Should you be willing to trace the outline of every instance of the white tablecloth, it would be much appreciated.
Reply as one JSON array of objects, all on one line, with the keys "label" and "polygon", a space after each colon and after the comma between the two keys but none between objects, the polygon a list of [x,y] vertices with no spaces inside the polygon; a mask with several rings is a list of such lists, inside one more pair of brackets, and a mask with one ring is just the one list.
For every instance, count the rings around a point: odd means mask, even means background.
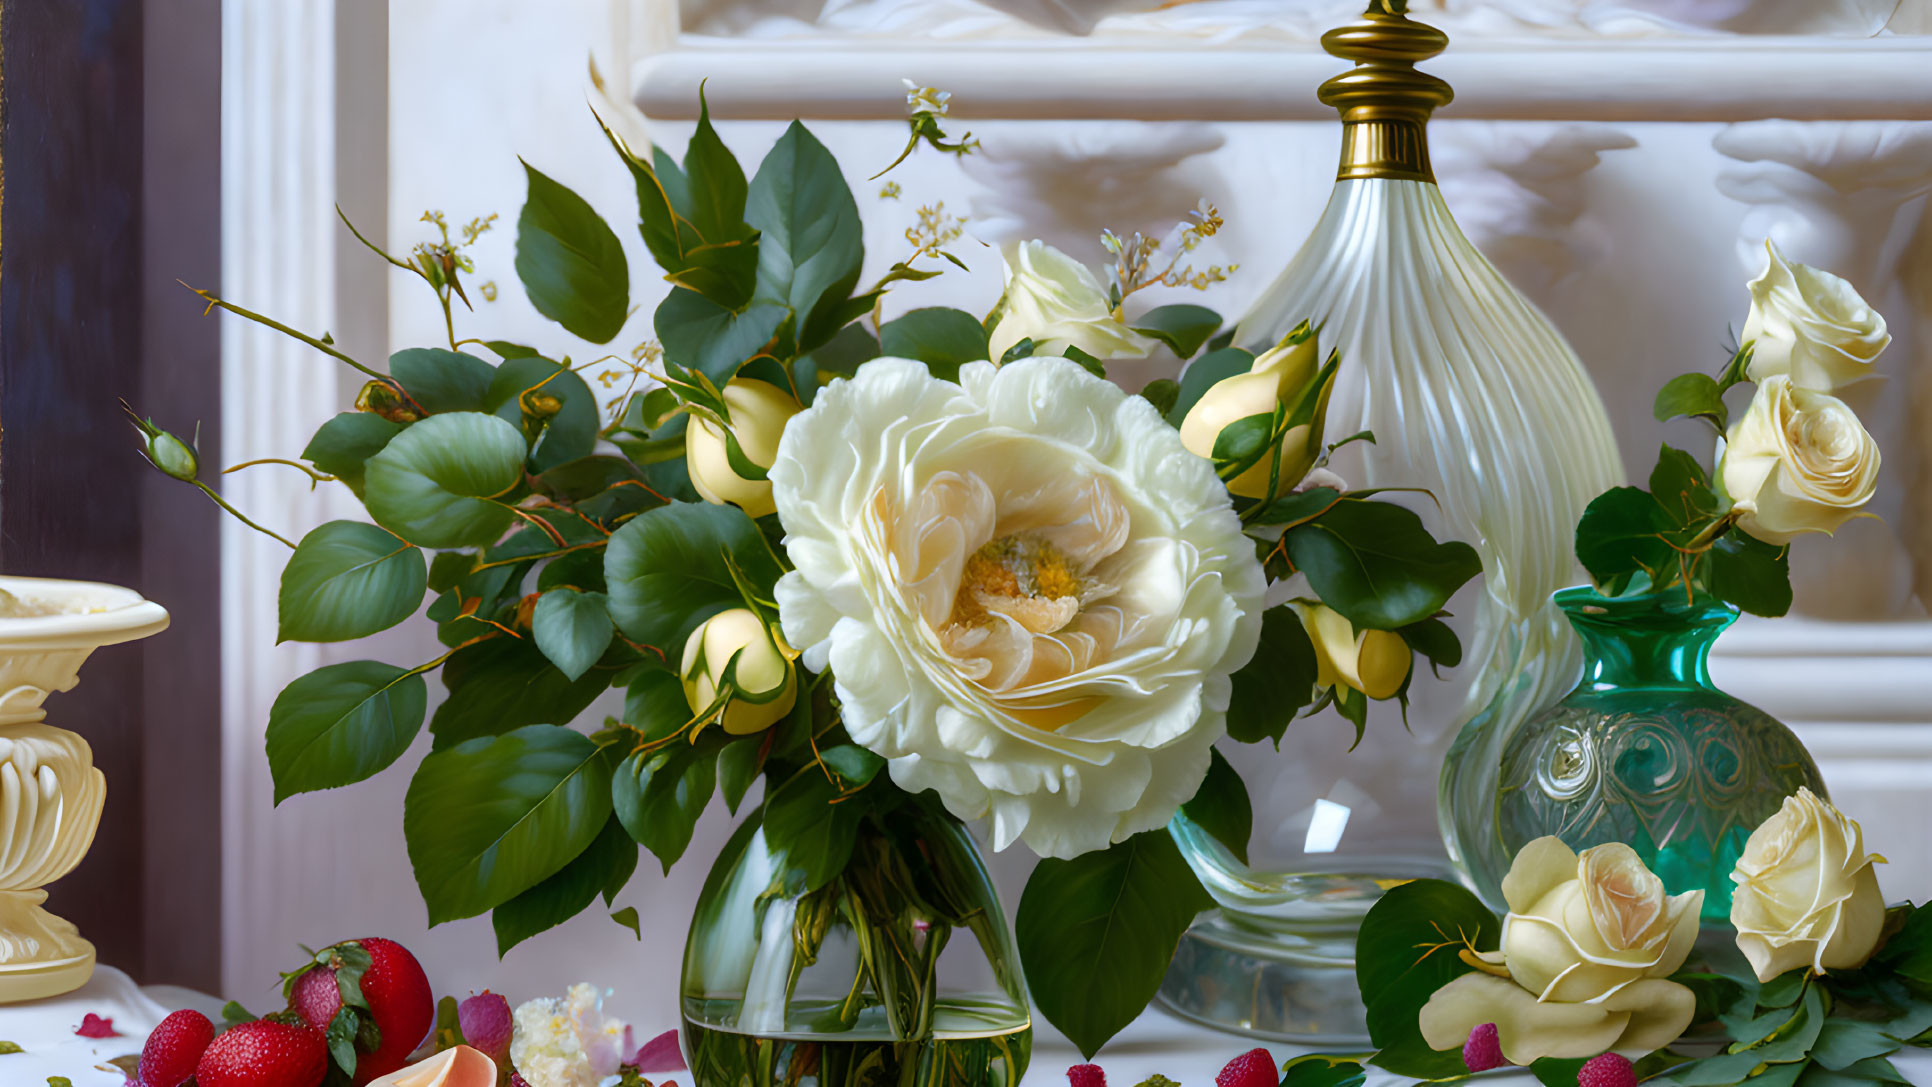
[{"label": "white tablecloth", "polygon": [[[121,1073],[104,1062],[124,1054],[137,1053],[148,1031],[173,1008],[194,1007],[217,1019],[222,1000],[176,987],[138,987],[120,970],[101,966],[87,986],[73,994],[44,1001],[0,1007],[0,1038],[21,1045],[26,1052],[0,1057],[0,1087],[42,1087],[49,1075],[67,1076],[76,1087],[124,1087]],[[1215,1075],[1233,1057],[1261,1043],[1200,1027],[1151,1009],[1112,1041],[1098,1060],[1111,1087],[1133,1087],[1157,1073],[1188,1087],[1212,1087]],[[1082,1061],[1072,1044],[1042,1022],[1038,1026],[1027,1087],[1065,1087],[1065,1069]],[[1913,1083],[1932,1086],[1932,1051],[1908,1050],[1893,1061]],[[98,1040],[76,1037],[73,1032],[87,1012],[113,1019],[120,1037]],[[1535,1087],[1534,1078],[1518,1070],[1484,1077],[1493,1087]],[[1305,1051],[1281,1043],[1266,1047],[1278,1063]],[[1403,1082],[1396,1077],[1373,1072],[1371,1086]],[[662,1077],[691,1087],[688,1072]]]}]

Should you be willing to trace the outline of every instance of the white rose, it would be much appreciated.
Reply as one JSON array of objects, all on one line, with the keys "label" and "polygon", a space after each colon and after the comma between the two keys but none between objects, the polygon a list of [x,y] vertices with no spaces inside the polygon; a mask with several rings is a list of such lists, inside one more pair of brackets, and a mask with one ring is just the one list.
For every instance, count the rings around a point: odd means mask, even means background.
[{"label": "white rose", "polygon": [[770,476],[793,570],[776,585],[784,634],[810,669],[833,669],[845,727],[855,741],[887,759],[894,782],[912,792],[933,788],[962,820],[991,816],[996,849],[1020,839],[1042,856],[1071,857],[1165,824],[1204,779],[1212,743],[1224,733],[1231,673],[1249,660],[1257,643],[1266,582],[1212,466],[1187,451],[1153,406],[1059,358],[1033,358],[1006,365],[968,364],[954,385],[908,359],[879,359],[825,388],[788,429]]},{"label": "white rose", "polygon": [[711,707],[728,677],[734,686],[734,694],[719,717],[725,732],[739,736],[765,730],[790,712],[796,701],[795,670],[785,648],[754,612],[742,607],[717,613],[696,628],[688,638],[681,659],[680,674],[686,700],[694,715]]},{"label": "white rose", "polygon": [[1006,266],[1006,290],[1001,318],[989,335],[989,357],[996,362],[1023,338],[1034,341],[1036,355],[1060,354],[1071,345],[1100,360],[1147,357],[1159,344],[1155,339],[1133,330],[1114,314],[1105,288],[1087,266],[1037,239],[1011,245],[1002,253]]},{"label": "white rose", "polygon": [[1865,853],[1859,824],[1804,787],[1751,834],[1730,878],[1736,883],[1730,918],[1738,933],[1738,944],[1762,982],[1804,966],[1816,973],[1861,967],[1874,951],[1884,925],[1886,911],[1873,865],[1883,859]]},{"label": "white rose", "polygon": [[[695,489],[708,503],[737,505],[754,518],[772,513],[771,485],[767,479],[749,479],[739,474],[731,464],[724,430],[710,417],[693,413],[686,430],[687,469]],[[721,391],[730,415],[730,431],[746,461],[767,470],[775,458],[779,440],[789,420],[802,409],[790,394],[766,382],[748,378],[735,378]]]},{"label": "white rose", "polygon": [[1229,376],[1213,384],[1189,410],[1179,430],[1184,445],[1197,455],[1211,459],[1223,429],[1241,419],[1273,413],[1278,405],[1287,404],[1291,412],[1307,395],[1316,397],[1310,421],[1289,428],[1277,449],[1273,466],[1266,456],[1226,483],[1228,491],[1248,498],[1267,497],[1271,473],[1275,480],[1274,497],[1292,492],[1313,466],[1321,447],[1329,387],[1333,380],[1333,370],[1320,388],[1313,387],[1322,371],[1314,334],[1291,335],[1279,345],[1256,358],[1249,372]]},{"label": "white rose", "polygon": [[606,1077],[616,1073],[625,1055],[634,1050],[630,1030],[623,1021],[603,1015],[601,993],[591,985],[581,983],[571,986],[566,997],[531,1000],[515,1009],[510,1054],[513,1067],[532,1087],[595,1087]]},{"label": "white rose", "polygon": [[1400,634],[1393,631],[1364,628],[1358,631],[1347,618],[1323,605],[1296,605],[1315,649],[1318,667],[1317,686],[1327,688],[1343,685],[1363,693],[1371,699],[1384,700],[1394,697],[1408,677],[1413,663],[1413,653]]},{"label": "white rose", "polygon": [[1696,1002],[1691,990],[1665,979],[1683,965],[1697,937],[1703,890],[1672,896],[1629,846],[1612,842],[1577,854],[1555,837],[1533,840],[1520,851],[1501,887],[1508,905],[1499,952],[1481,957],[1481,971],[1460,977],[1432,995],[1419,1021],[1426,1042],[1437,1050],[1461,1045],[1477,1025],[1495,1022],[1504,1054],[1513,1064],[1526,1065],[1541,1057],[1586,1058],[1609,1049],[1633,1058],[1670,1044],[1690,1025]]},{"label": "white rose", "polygon": [[1787,261],[1767,239],[1768,262],[1765,271],[1749,284],[1753,302],[1741,339],[1754,347],[1746,374],[1759,383],[1772,376],[1789,376],[1795,386],[1825,393],[1872,376],[1873,362],[1891,340],[1883,317],[1870,307],[1847,281],[1831,273]]},{"label": "white rose", "polygon": [[1881,457],[1879,447],[1847,404],[1826,393],[1799,388],[1784,376],[1766,378],[1757,388],[1748,410],[1728,431],[1720,468],[1721,482],[1741,515],[1739,527],[1763,542],[1781,545],[1806,532],[1832,532],[1859,512],[1875,492]]}]

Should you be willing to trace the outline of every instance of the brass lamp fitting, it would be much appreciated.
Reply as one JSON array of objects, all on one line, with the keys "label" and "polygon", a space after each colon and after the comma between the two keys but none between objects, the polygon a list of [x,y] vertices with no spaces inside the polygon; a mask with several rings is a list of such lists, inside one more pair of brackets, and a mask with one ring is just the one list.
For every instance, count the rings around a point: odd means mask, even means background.
[{"label": "brass lamp fitting", "polygon": [[1318,99],[1338,110],[1344,123],[1341,160],[1337,178],[1389,178],[1433,182],[1424,125],[1434,109],[1450,103],[1454,92],[1446,81],[1415,69],[1415,64],[1443,52],[1449,39],[1441,30],[1409,19],[1406,0],[1372,0],[1362,20],[1325,32],[1320,42],[1331,55],[1355,62],[1356,67],[1321,84]]}]

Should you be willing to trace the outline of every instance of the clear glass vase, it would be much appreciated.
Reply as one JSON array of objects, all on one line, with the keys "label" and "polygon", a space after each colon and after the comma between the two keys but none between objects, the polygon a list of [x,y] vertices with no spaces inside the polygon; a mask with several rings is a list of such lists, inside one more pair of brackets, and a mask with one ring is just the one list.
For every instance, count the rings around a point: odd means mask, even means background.
[{"label": "clear glass vase", "polygon": [[786,873],[767,845],[759,811],[752,814],[729,841],[707,877],[688,938],[680,988],[684,1053],[698,1087],[1018,1087],[1031,1053],[1031,1017],[1019,961],[1003,911],[973,838],[959,822],[914,802],[865,818],[846,868],[822,888],[800,895],[786,893]]},{"label": "clear glass vase", "polygon": [[[1631,845],[1673,893],[1705,889],[1704,924],[1727,925],[1733,884],[1728,877],[1751,832],[1801,786],[1827,796],[1819,771],[1798,738],[1781,722],[1713,687],[1707,668],[1709,649],[1738,613],[1723,602],[1674,591],[1607,599],[1588,586],[1560,591],[1554,599],[1581,637],[1586,657],[1582,680],[1569,695],[1515,732],[1499,763],[1489,768],[1491,807],[1485,813],[1496,845],[1480,854],[1506,859],[1537,836],[1555,835],[1576,850],[1616,840]],[[1497,902],[1508,864],[1503,860],[1469,870],[1480,892]]]},{"label": "clear glass vase", "polygon": [[1327,420],[1331,435],[1371,430],[1376,440],[1339,449],[1333,466],[1352,486],[1426,489],[1430,497],[1404,496],[1437,536],[1473,544],[1483,560],[1483,580],[1449,604],[1466,654],[1446,683],[1418,675],[1405,722],[1393,707],[1377,706],[1359,748],[1338,720],[1307,721],[1288,729],[1279,755],[1238,761],[1257,810],[1250,865],[1241,863],[1207,837],[1177,823],[1177,841],[1220,907],[1187,933],[1162,989],[1162,1003],[1187,1017],[1260,1037],[1327,1045],[1365,1041],[1365,1012],[1355,993],[1355,927],[1388,885],[1417,877],[1455,878],[1465,827],[1439,814],[1436,784],[1464,797],[1481,785],[1446,753],[1461,733],[1465,747],[1493,766],[1513,730],[1568,689],[1580,658],[1576,640],[1548,597],[1578,577],[1572,550],[1575,523],[1592,497],[1621,482],[1623,469],[1606,411],[1580,360],[1554,327],[1468,240],[1451,215],[1429,165],[1425,120],[1452,96],[1448,85],[1414,66],[1447,46],[1446,36],[1403,15],[1404,4],[1375,1],[1361,21],[1324,34],[1323,47],[1357,66],[1322,85],[1320,98],[1340,110],[1343,123],[1341,167],[1329,203],[1301,250],[1239,323],[1235,343],[1264,349],[1303,320],[1314,322],[1342,356]]}]

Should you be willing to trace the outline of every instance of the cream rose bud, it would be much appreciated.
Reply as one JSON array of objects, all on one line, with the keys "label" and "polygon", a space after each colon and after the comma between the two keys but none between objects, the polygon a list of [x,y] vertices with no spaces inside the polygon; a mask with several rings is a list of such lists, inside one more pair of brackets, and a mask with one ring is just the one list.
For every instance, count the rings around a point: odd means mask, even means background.
[{"label": "cream rose bud", "polygon": [[1738,933],[1738,945],[1762,982],[1802,966],[1822,975],[1826,970],[1858,968],[1869,959],[1881,935],[1886,913],[1873,865],[1883,859],[1864,852],[1861,826],[1803,787],[1750,836],[1730,878],[1736,883],[1730,918]]},{"label": "cream rose bud", "polygon": [[1875,492],[1881,457],[1878,446],[1848,406],[1830,394],[1799,388],[1787,377],[1773,376],[1760,383],[1747,412],[1728,430],[1719,475],[1739,514],[1739,527],[1759,540],[1780,546],[1807,532],[1831,533],[1859,512]]},{"label": "cream rose bud", "polygon": [[[1281,344],[1257,357],[1250,371],[1225,378],[1210,387],[1184,417],[1180,431],[1183,444],[1197,455],[1211,459],[1223,429],[1242,419],[1275,412],[1277,405],[1286,404],[1292,412],[1321,372],[1315,337],[1291,333]],[[1271,470],[1275,478],[1274,498],[1291,492],[1310,471],[1318,455],[1325,415],[1327,391],[1314,390],[1319,399],[1311,422],[1289,428],[1276,451],[1277,468],[1265,457],[1226,483],[1230,493],[1252,498],[1268,497]]]},{"label": "cream rose bud", "polygon": [[[724,430],[713,418],[693,412],[686,433],[687,468],[695,490],[709,503],[737,505],[754,518],[775,512],[769,480],[744,478],[732,465]],[[790,394],[767,382],[741,377],[730,381],[721,392],[730,415],[729,429],[745,459],[763,469],[768,469],[776,458],[779,441],[787,424],[802,408]]]},{"label": "cream rose bud", "polygon": [[1747,375],[1759,383],[1773,376],[1789,376],[1796,387],[1826,392],[1872,376],[1873,362],[1891,340],[1885,322],[1844,279],[1824,271],[1786,260],[1767,239],[1768,262],[1765,271],[1748,285],[1753,303],[1740,340],[1754,345]]},{"label": "cream rose bud", "polygon": [[1036,355],[1058,355],[1071,345],[1100,360],[1147,357],[1159,342],[1130,328],[1116,316],[1104,286],[1087,266],[1047,244],[1036,240],[1017,243],[1004,250],[1006,288],[1001,316],[989,336],[989,356],[996,363],[1021,340],[1032,339]]},{"label": "cream rose bud", "polygon": [[1377,701],[1394,697],[1408,677],[1413,664],[1413,653],[1397,632],[1365,628],[1358,631],[1347,618],[1324,605],[1297,605],[1315,649],[1318,667],[1317,685],[1321,687],[1347,686]]},{"label": "cream rose bud", "polygon": [[718,613],[699,626],[687,640],[679,668],[686,699],[693,713],[701,713],[714,703],[728,677],[735,689],[720,718],[725,731],[738,736],[765,730],[789,713],[796,702],[796,669],[780,637],[747,608],[737,608]]},{"label": "cream rose bud", "polygon": [[1517,856],[1501,888],[1509,906],[1502,933],[1502,955],[1511,979],[1545,1002],[1573,1003],[1595,1001],[1645,978],[1666,978],[1683,964],[1696,938],[1704,896],[1702,889],[1670,897],[1661,881],[1626,843],[1606,843],[1576,854],[1555,837],[1532,841]]}]

